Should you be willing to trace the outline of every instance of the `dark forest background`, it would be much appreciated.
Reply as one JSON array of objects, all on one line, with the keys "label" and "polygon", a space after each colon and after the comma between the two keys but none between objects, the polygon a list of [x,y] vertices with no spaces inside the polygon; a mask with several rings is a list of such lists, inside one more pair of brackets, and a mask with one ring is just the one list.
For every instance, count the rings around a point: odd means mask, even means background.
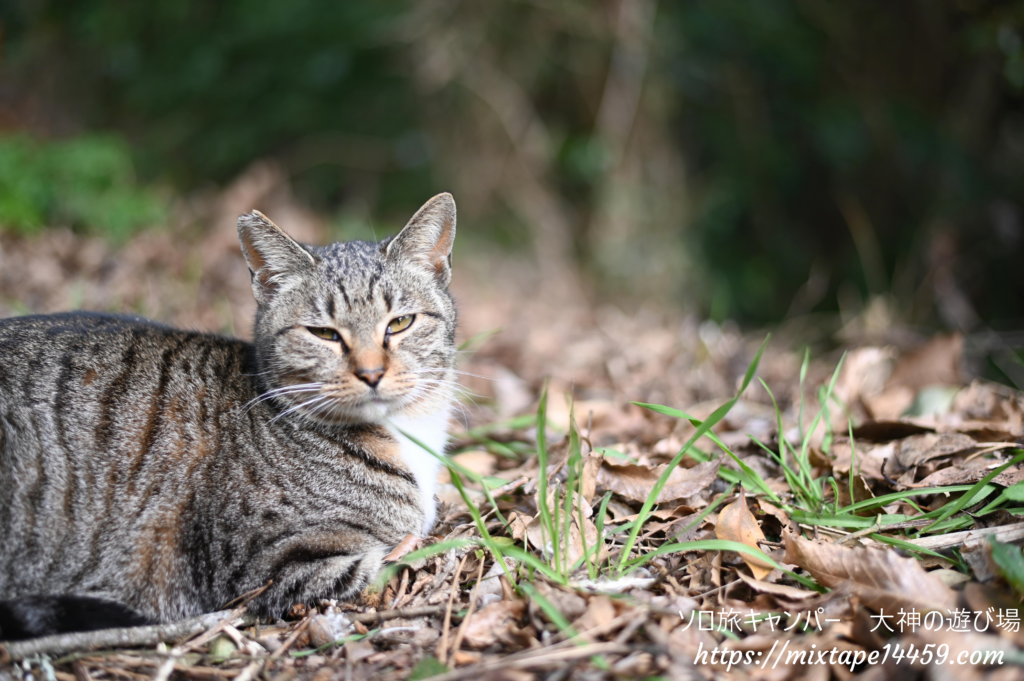
[{"label": "dark forest background", "polygon": [[224,187],[257,161],[277,164],[305,205],[327,217],[336,236],[366,236],[374,225],[396,226],[427,197],[443,189],[455,192],[460,208],[460,248],[532,255],[542,273],[578,270],[592,295],[616,301],[653,300],[718,320],[758,326],[814,315],[852,316],[878,305],[884,317],[922,328],[962,330],[1017,345],[1024,291],[1024,3],[953,0],[830,2],[823,0],[552,1],[255,0],[8,0],[0,5],[0,230],[27,233],[59,225],[123,240],[139,229],[162,229],[178,198]]}]

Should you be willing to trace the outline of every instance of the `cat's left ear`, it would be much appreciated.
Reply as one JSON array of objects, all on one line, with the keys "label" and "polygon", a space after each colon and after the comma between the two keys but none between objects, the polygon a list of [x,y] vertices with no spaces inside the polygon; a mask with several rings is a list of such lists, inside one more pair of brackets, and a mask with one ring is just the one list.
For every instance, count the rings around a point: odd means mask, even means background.
[{"label": "cat's left ear", "polygon": [[313,256],[269,219],[257,210],[239,217],[237,228],[243,254],[249,267],[254,295],[258,304],[263,304],[269,301],[272,296],[288,284],[290,279],[316,265]]},{"label": "cat's left ear", "polygon": [[448,286],[451,279],[451,256],[456,230],[456,207],[452,194],[442,193],[427,201],[411,219],[399,234],[384,246],[384,255],[389,259],[400,259],[410,261],[423,267],[433,274],[442,286]]}]

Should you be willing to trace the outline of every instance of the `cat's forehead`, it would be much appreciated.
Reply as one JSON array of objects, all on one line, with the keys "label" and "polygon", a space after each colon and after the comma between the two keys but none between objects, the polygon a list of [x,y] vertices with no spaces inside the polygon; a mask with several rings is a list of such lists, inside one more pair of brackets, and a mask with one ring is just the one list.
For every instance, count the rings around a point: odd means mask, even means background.
[{"label": "cat's forehead", "polygon": [[405,277],[395,277],[392,268],[387,267],[381,244],[364,241],[350,241],[335,243],[316,249],[315,254],[319,263],[320,280],[318,290],[309,292],[320,301],[334,301],[333,305],[328,302],[327,311],[336,310],[332,317],[364,314],[372,310],[381,314],[393,311],[420,298],[418,287],[405,285]]},{"label": "cat's forehead", "polygon": [[321,264],[323,271],[343,277],[351,277],[368,276],[371,271],[379,271],[383,269],[384,260],[380,245],[372,242],[362,241],[335,242],[316,249],[316,255]]}]

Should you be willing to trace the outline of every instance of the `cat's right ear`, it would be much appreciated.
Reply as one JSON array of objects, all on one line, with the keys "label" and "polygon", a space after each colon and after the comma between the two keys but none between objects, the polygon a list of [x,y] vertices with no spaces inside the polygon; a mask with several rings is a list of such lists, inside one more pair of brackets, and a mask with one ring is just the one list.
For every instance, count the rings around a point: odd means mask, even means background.
[{"label": "cat's right ear", "polygon": [[257,210],[239,217],[237,227],[242,251],[248,265],[255,298],[258,304],[266,303],[279,290],[287,285],[290,278],[309,270],[315,263],[313,256],[269,219]]},{"label": "cat's right ear", "polygon": [[447,287],[451,279],[451,256],[456,230],[456,208],[453,196],[448,193],[442,193],[427,201],[417,212],[399,234],[387,242],[383,249],[386,258],[408,262],[421,267],[433,274],[441,285]]}]

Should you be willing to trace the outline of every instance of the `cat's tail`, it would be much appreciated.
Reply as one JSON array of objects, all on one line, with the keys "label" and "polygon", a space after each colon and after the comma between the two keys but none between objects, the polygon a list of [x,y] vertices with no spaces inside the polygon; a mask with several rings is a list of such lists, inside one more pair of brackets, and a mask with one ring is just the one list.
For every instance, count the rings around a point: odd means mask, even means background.
[{"label": "cat's tail", "polygon": [[0,601],[0,641],[10,641],[54,634],[150,624],[154,622],[120,602],[92,596],[74,595],[34,595]]}]

